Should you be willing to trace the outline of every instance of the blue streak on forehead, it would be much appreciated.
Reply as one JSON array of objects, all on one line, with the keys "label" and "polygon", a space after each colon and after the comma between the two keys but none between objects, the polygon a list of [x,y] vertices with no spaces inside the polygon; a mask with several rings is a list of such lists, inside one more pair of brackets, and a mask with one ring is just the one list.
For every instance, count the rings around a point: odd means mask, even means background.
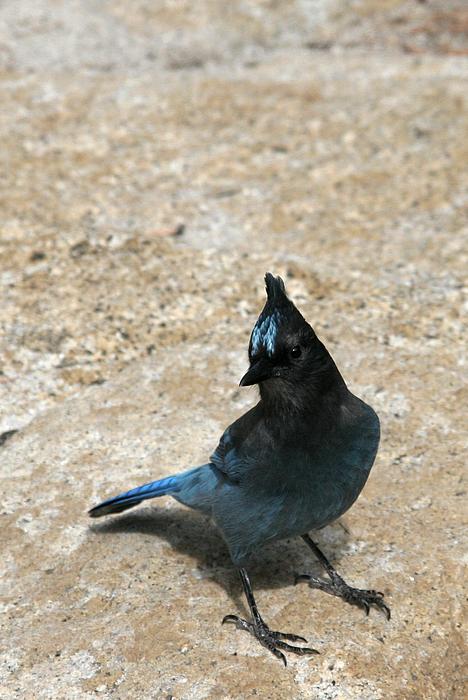
[{"label": "blue streak on forehead", "polygon": [[274,311],[261,320],[263,321],[258,320],[253,330],[251,343],[252,351],[255,356],[260,350],[261,346],[263,346],[269,356],[272,356],[274,353],[280,318],[278,311]]}]

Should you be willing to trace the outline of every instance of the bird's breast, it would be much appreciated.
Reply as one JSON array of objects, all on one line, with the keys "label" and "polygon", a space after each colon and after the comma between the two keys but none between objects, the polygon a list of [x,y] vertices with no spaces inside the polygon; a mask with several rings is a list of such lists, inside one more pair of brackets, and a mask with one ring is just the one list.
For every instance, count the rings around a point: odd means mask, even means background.
[{"label": "bird's breast", "polygon": [[252,486],[255,490],[258,498],[278,498],[282,504],[278,530],[285,537],[322,527],[341,516],[356,500],[365,484],[376,455],[378,444],[378,430],[364,427],[360,430],[330,432],[321,439],[316,434],[310,441],[287,441],[262,457],[262,462],[254,472]]}]

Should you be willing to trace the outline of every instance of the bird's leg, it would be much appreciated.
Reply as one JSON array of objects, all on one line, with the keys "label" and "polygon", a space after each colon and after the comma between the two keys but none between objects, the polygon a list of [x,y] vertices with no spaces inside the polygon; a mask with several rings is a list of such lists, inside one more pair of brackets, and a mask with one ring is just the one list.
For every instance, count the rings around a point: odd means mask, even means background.
[{"label": "bird's leg", "polygon": [[248,621],[236,615],[226,615],[223,619],[222,623],[230,622],[234,623],[237,628],[250,632],[256,639],[287,666],[287,662],[283,651],[292,652],[299,655],[314,654],[319,654],[317,650],[310,648],[293,646],[282,640],[297,641],[307,643],[306,639],[297,635],[279,632],[270,630],[262,618],[258,610],[249,578],[246,570],[240,567],[239,572],[244,590],[250,610],[252,619]]},{"label": "bird's leg", "polygon": [[342,598],[347,602],[362,608],[368,613],[372,605],[384,612],[389,621],[391,616],[390,608],[383,602],[384,594],[374,590],[369,590],[354,588],[348,585],[338,573],[318,547],[312,540],[308,534],[305,534],[301,537],[312,550],[327,573],[331,581],[328,582],[307,574],[296,575],[296,583],[301,580],[307,580],[310,586]]}]

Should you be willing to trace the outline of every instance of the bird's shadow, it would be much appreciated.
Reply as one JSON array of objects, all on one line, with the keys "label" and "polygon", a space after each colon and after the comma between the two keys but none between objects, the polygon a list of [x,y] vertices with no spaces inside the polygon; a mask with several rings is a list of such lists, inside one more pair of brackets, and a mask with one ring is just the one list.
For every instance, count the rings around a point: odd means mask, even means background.
[{"label": "bird's shadow", "polygon": [[[239,605],[241,588],[235,568],[232,563],[226,546],[219,532],[209,518],[182,506],[167,509],[157,508],[143,508],[101,523],[92,523],[91,528],[95,534],[133,533],[154,536],[166,540],[175,550],[196,560],[200,578],[209,578],[225,589],[228,595]],[[292,538],[268,544],[254,554],[248,569],[255,590],[269,590],[294,585],[295,574],[306,573],[322,576],[324,572],[313,554],[301,538]],[[340,523],[335,523],[327,529],[332,536],[326,538],[330,541],[324,546],[326,556],[334,563],[338,561],[346,547],[349,533]],[[323,534],[314,533],[314,539],[322,549]]]}]

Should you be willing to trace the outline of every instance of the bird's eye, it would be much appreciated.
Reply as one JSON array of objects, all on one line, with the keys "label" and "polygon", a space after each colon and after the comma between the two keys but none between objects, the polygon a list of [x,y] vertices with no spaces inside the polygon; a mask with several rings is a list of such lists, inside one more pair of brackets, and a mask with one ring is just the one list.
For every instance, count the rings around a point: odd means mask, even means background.
[{"label": "bird's eye", "polygon": [[302,350],[300,346],[299,345],[295,345],[290,351],[290,354],[293,359],[296,359],[300,357],[302,353]]}]

